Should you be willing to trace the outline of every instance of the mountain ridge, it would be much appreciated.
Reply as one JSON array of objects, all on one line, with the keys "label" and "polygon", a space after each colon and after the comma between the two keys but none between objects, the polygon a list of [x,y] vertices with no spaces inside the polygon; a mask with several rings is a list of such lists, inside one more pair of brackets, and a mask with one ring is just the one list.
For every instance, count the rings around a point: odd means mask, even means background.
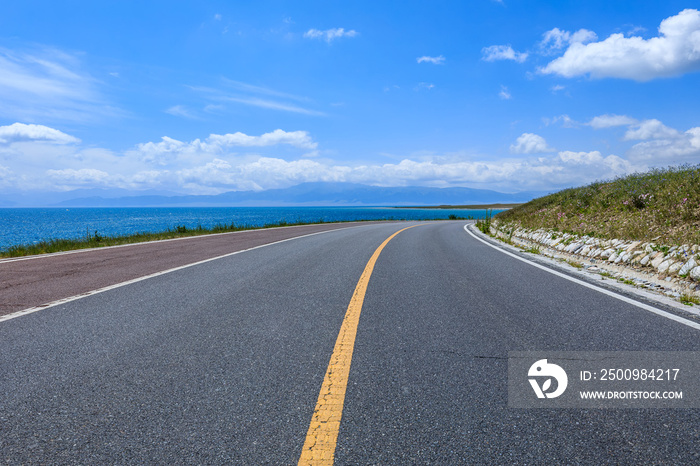
[{"label": "mountain ridge", "polygon": [[273,207],[294,206],[398,206],[421,205],[454,205],[526,202],[547,193],[537,192],[504,193],[496,191],[462,187],[440,188],[414,186],[394,187],[382,187],[353,183],[331,182],[308,182],[285,188],[273,189],[261,191],[232,191],[214,195],[187,195],[150,193],[141,195],[123,190],[115,190],[100,192],[99,190],[79,191],[74,198],[69,193],[62,193],[57,202],[41,202],[36,198],[29,200],[29,204],[14,200],[14,205],[3,204],[7,207],[196,207],[256,207],[269,206]]}]

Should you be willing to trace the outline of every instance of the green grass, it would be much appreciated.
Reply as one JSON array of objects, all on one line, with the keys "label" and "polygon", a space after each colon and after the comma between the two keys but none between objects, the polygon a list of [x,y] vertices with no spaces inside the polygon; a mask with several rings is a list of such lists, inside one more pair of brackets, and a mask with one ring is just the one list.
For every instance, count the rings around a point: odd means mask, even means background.
[{"label": "green grass", "polygon": [[685,294],[684,294],[680,296],[679,301],[682,303],[690,306],[695,305],[700,305],[700,298],[693,296]]},{"label": "green grass", "polygon": [[493,217],[491,209],[487,209],[485,215],[484,219],[478,219],[475,224],[478,229],[483,233],[487,235],[491,235],[490,230],[491,222]]},{"label": "green grass", "polygon": [[512,222],[518,226],[530,229],[542,228],[609,239],[613,238],[648,241],[673,245],[700,244],[700,165],[686,166],[654,170],[644,173],[639,173],[609,181],[593,183],[583,187],[567,189],[529,202],[499,214],[494,218],[505,223]]}]

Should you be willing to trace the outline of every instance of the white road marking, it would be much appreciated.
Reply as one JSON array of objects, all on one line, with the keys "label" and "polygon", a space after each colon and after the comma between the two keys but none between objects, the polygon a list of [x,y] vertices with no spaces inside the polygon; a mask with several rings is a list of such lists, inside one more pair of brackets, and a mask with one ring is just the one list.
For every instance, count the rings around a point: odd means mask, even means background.
[{"label": "white road marking", "polygon": [[[339,230],[333,229],[299,236],[257,246],[192,263],[158,272],[134,279],[118,283],[70,297],[64,298],[48,303],[12,313],[4,316],[0,316],[0,323],[26,315],[73,301],[97,294],[149,279],[180,270],[224,258],[272,245],[279,244],[284,242]],[[356,226],[346,228],[358,228]]]},{"label": "white road marking", "polygon": [[[98,250],[106,250],[118,248],[135,247],[157,243],[163,243],[175,241],[191,240],[224,235],[240,234],[263,230],[265,228],[256,228],[256,229],[217,233],[211,233],[207,234],[172,238],[124,244],[109,246],[90,248],[86,248],[42,254],[10,258],[0,258],[0,264],[14,262],[38,259],[57,256],[90,252]],[[284,229],[305,227],[311,225],[321,225],[319,224],[307,224],[303,225],[294,225],[282,227],[276,227],[274,228]],[[328,222],[335,225],[338,222]],[[346,222],[349,223],[358,223],[356,222]]]},{"label": "white road marking", "polygon": [[463,227],[467,233],[479,241],[503,253],[528,264],[555,275],[570,281],[612,297],[650,312],[677,322],[700,331],[700,324],[695,322],[690,321],[679,316],[637,301],[627,297],[570,276],[559,272],[524,258],[500,248],[480,238],[469,230],[468,224]]}]

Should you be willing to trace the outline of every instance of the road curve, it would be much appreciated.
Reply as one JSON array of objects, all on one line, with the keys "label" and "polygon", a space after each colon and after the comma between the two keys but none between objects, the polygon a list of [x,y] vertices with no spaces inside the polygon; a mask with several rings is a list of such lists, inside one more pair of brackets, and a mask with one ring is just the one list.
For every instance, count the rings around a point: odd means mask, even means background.
[{"label": "road curve", "polygon": [[512,409],[507,405],[507,356],[509,351],[543,350],[564,351],[700,351],[698,331],[528,265],[477,241],[463,230],[464,222],[403,222],[364,225],[274,244],[169,273],[1,323],[0,330],[0,462],[19,464],[296,464],[299,459],[334,347],[359,279],[378,247],[391,235],[412,224],[387,243],[376,258],[361,309],[334,456],[336,464],[697,464],[700,459],[699,410]]}]

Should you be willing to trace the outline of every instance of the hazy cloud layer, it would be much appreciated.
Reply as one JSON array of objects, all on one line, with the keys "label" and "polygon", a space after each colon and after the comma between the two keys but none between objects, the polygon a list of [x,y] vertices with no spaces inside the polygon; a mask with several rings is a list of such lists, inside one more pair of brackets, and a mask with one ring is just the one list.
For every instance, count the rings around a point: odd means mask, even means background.
[{"label": "hazy cloud layer", "polygon": [[[0,146],[0,183],[5,188],[23,189],[64,190],[86,187],[116,187],[130,189],[162,189],[191,194],[212,194],[234,190],[255,190],[285,187],[308,181],[327,181],[350,182],[387,186],[417,185],[442,187],[455,186],[486,187],[510,192],[531,189],[543,189],[587,183],[595,179],[612,177],[631,172],[642,167],[614,155],[603,156],[600,152],[554,151],[541,136],[531,133],[522,134],[510,149],[520,158],[499,160],[476,160],[463,156],[408,156],[391,163],[348,164],[317,157],[319,145],[307,131],[285,131],[280,129],[259,135],[248,135],[241,132],[217,134],[187,142],[164,136],[160,141],[141,143],[121,154],[98,148],[82,148],[76,138],[53,128],[16,124],[0,129],[6,141],[15,141]],[[700,139],[700,132],[686,141],[689,148]],[[651,128],[651,123],[636,129]]]}]

